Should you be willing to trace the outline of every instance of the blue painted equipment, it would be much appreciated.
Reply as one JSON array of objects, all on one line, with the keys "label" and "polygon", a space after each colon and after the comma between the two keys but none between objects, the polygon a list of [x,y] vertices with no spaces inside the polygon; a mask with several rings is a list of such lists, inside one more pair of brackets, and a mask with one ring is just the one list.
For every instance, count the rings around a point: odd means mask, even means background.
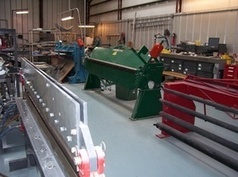
[{"label": "blue painted equipment", "polygon": [[79,83],[83,83],[86,81],[87,75],[88,75],[84,65],[84,46],[80,46],[75,42],[71,44],[64,45],[62,42],[58,42],[55,47],[55,52],[57,52],[66,54],[66,56],[68,56],[72,57],[74,62],[73,75],[68,77],[70,85],[71,84]]}]

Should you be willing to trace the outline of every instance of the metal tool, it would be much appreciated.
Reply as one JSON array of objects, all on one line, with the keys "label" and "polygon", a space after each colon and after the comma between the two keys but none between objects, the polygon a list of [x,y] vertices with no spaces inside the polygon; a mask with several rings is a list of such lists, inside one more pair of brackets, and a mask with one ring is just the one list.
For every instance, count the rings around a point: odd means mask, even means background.
[{"label": "metal tool", "polygon": [[72,57],[74,62],[74,70],[73,68],[74,75],[69,77],[68,76],[69,82],[69,83],[73,84],[78,83],[84,83],[86,80],[87,76],[87,72],[84,65],[84,46],[82,45],[80,45],[75,42],[71,44],[64,44],[60,42],[58,42],[55,47],[55,52],[62,53],[66,54],[68,57]]},{"label": "metal tool", "polygon": [[103,148],[99,146],[94,146],[87,123],[87,106],[86,102],[82,100],[61,85],[55,80],[47,75],[27,60],[23,58],[22,61],[22,71],[21,69],[24,87],[24,99],[18,99],[17,102],[21,117],[27,134],[29,138],[36,156],[38,160],[44,176],[71,176],[90,177],[90,175],[99,176],[104,176],[104,155]]}]

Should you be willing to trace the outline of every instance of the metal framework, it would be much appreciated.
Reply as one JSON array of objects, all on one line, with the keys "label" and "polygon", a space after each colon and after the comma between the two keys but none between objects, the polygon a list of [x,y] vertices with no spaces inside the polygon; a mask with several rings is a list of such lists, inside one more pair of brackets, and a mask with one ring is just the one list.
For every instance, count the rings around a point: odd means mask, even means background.
[{"label": "metal framework", "polygon": [[[221,162],[234,170],[238,171],[238,160],[226,154],[226,152],[220,152],[215,148],[210,146],[187,135],[188,132],[194,132],[199,134],[236,152],[238,152],[238,144],[230,140],[228,140],[209,131],[199,127],[195,126],[195,118],[204,120],[208,122],[216,125],[222,129],[223,128],[228,130],[232,133],[238,133],[238,128],[237,124],[231,124],[223,120],[220,120],[207,115],[206,109],[206,105],[208,105],[225,112],[233,119],[236,120],[238,113],[238,85],[237,80],[208,79],[192,76],[188,76],[185,80],[176,82],[166,83],[164,87],[164,97],[162,101],[163,105],[163,110],[160,114],[162,117],[162,121],[154,125],[161,130],[161,134],[157,136],[163,138],[170,135],[201,151],[211,157]],[[204,114],[196,112],[196,108],[194,101],[204,104]]]},{"label": "metal framework", "polygon": [[[72,176],[89,177],[90,175],[99,176],[104,176],[104,153],[101,146],[94,146],[87,123],[87,106],[86,102],[82,100],[65,88],[60,85],[57,81],[47,75],[36,67],[26,59],[22,58],[22,76],[24,84],[25,93],[24,100],[18,100],[18,104],[23,123],[30,140],[44,176]],[[48,173],[46,167],[51,166],[50,174]],[[34,114],[31,112],[37,112]],[[69,164],[66,166],[63,164]]]}]

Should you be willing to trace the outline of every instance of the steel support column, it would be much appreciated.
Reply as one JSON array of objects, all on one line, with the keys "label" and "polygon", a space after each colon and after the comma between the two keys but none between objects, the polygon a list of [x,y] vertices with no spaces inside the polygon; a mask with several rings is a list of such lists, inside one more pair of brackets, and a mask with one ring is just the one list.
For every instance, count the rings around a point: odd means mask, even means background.
[{"label": "steel support column", "polygon": [[117,20],[121,20],[122,18],[122,0],[118,0],[118,13]]}]

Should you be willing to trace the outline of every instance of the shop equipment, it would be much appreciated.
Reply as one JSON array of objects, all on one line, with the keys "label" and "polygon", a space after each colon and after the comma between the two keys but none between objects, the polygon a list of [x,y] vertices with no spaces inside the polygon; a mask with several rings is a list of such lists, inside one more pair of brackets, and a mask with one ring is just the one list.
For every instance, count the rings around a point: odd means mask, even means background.
[{"label": "shop equipment", "polygon": [[70,85],[71,84],[80,83],[84,83],[86,80],[87,76],[87,72],[84,65],[84,46],[81,42],[80,44],[75,42],[71,44],[63,44],[62,42],[58,42],[55,47],[55,52],[57,52],[63,57],[69,60],[73,59],[74,65],[72,76],[70,76],[68,77]]},{"label": "shop equipment", "polygon": [[[136,120],[158,115],[162,107],[159,100],[161,97],[160,88],[161,90],[161,81],[163,69],[163,65],[157,58],[164,47],[160,44],[155,44],[151,51],[150,51],[144,46],[138,51],[128,47],[122,46],[111,48],[96,47],[88,58],[85,59],[86,68],[89,73],[84,89],[92,89],[101,88],[101,84],[105,86],[116,84],[116,97],[120,99],[127,100],[136,99],[136,103],[135,103],[131,117],[132,120]],[[138,97],[137,95],[137,88],[138,90]],[[133,94],[136,93],[135,97]]]},{"label": "shop equipment", "polygon": [[104,154],[102,146],[94,146],[91,136],[89,128],[87,125],[87,103],[65,88],[55,80],[30,62],[26,58],[22,58],[21,68],[21,75],[23,87],[23,98],[17,98],[16,101],[22,121],[22,127],[29,141],[30,147],[36,160],[42,175],[46,177],[49,176],[69,176],[92,177],[90,176],[104,177]]},{"label": "shop equipment", "polygon": [[[162,117],[162,121],[155,124],[157,128],[161,129],[161,133],[159,137],[163,138],[171,135],[211,157],[226,165],[232,169],[238,172],[238,162],[237,158],[238,146],[236,139],[238,131],[238,124],[237,120],[238,110],[238,82],[234,79],[211,79],[198,77],[189,75],[187,78],[181,81],[166,83],[164,86],[164,98],[160,100],[163,104],[163,111],[159,112]],[[206,110],[208,106],[215,111],[220,111],[225,114],[223,118],[213,117],[213,115]],[[196,136],[190,136],[188,132],[193,132],[209,140],[212,144],[207,144],[201,140],[196,139]],[[202,104],[204,109],[199,111],[196,108],[196,104]],[[205,121],[204,123],[199,125],[195,123],[195,120]],[[207,123],[208,125],[217,129],[215,130],[206,128]],[[220,149],[215,148],[218,147],[223,147],[223,151]],[[218,134],[216,132],[224,132]]]}]

